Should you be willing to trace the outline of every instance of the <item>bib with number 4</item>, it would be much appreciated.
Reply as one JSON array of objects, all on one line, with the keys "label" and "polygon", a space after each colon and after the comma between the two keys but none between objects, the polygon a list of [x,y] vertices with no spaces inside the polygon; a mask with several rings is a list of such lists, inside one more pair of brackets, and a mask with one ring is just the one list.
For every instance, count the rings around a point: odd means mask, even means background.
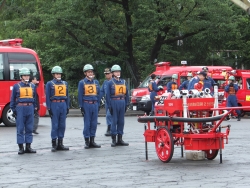
[{"label": "bib with number 4", "polygon": [[89,95],[87,96],[92,95],[97,95],[97,91],[96,86],[95,84],[85,84],[84,87],[85,91],[85,95]]},{"label": "bib with number 4", "polygon": [[31,87],[21,87],[20,90],[20,98],[33,98],[33,92]]},{"label": "bib with number 4", "polygon": [[55,96],[59,96],[57,97],[62,96],[66,96],[66,85],[54,85],[55,89]]},{"label": "bib with number 4", "polygon": [[115,85],[115,96],[121,95],[125,95],[126,93],[126,86],[124,85]]}]

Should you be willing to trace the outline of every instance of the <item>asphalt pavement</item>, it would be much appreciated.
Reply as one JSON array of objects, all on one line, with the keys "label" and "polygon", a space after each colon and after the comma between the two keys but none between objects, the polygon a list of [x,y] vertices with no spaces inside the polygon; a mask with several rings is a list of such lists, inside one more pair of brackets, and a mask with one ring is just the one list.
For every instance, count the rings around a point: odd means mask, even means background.
[{"label": "asphalt pavement", "polygon": [[98,121],[102,124],[98,125],[96,136],[96,142],[101,145],[101,149],[84,149],[84,139],[82,133],[83,125],[83,121],[82,117],[68,117],[64,141],[64,145],[70,147],[70,151],[51,152],[51,143],[50,134],[51,126],[49,117],[41,117],[38,130],[39,134],[34,136],[32,146],[32,148],[37,150],[37,154],[31,154],[17,155],[18,147],[16,143],[16,131],[15,127],[6,127],[0,124],[0,188],[25,187],[33,188],[39,187],[58,187],[62,188],[67,187],[73,188],[86,187],[92,188],[99,187],[103,188],[110,187],[140,187],[144,188],[167,187],[193,188],[198,187],[250,187],[250,155],[249,132],[250,132],[249,119],[243,118],[241,122],[237,122],[235,118],[228,122],[223,122],[222,125],[232,124],[228,143],[223,151],[223,163],[219,164],[219,155],[213,160],[192,161],[181,157],[180,147],[176,146],[172,160],[168,163],[162,163],[158,158],[155,152],[154,143],[148,143],[149,155],[149,160],[145,160],[144,139],[143,133],[144,129],[143,124],[137,122],[137,116],[125,117],[124,140],[130,144],[128,147],[111,147],[111,138],[104,136],[106,129],[105,117],[99,117]]}]

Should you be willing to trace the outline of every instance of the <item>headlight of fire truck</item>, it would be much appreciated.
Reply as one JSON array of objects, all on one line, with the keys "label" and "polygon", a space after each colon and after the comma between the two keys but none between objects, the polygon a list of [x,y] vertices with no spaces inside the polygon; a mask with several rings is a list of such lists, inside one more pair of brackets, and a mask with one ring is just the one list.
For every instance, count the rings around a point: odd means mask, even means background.
[{"label": "headlight of fire truck", "polygon": [[141,101],[146,101],[150,100],[150,95],[144,95],[143,97],[142,95]]}]

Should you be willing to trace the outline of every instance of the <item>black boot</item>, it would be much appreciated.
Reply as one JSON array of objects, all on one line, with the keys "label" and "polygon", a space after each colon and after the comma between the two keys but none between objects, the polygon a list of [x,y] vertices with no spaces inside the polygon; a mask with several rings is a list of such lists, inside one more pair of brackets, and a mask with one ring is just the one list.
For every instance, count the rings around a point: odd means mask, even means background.
[{"label": "black boot", "polygon": [[57,150],[57,139],[52,139],[52,147],[51,151],[54,152],[58,151]]},{"label": "black boot", "polygon": [[58,150],[69,150],[69,147],[65,147],[63,144],[63,139],[58,139],[57,151]]},{"label": "black boot", "polygon": [[116,135],[112,135],[112,140],[111,147],[116,147]]},{"label": "black boot", "polygon": [[18,154],[20,154],[20,155],[25,153],[24,150],[23,144],[18,144],[19,148]]},{"label": "black boot", "polygon": [[31,148],[31,144],[30,143],[26,143],[25,153],[36,153],[36,150],[34,150]]},{"label": "black boot", "polygon": [[237,119],[238,117],[237,121],[241,121],[241,116],[239,114],[238,116]]},{"label": "black boot", "polygon": [[101,146],[95,143],[94,138],[96,137],[90,137],[90,141],[89,148],[101,148]]},{"label": "black boot", "polygon": [[108,125],[107,130],[105,134],[105,136],[111,136],[111,130],[110,132],[111,127],[112,126]]},{"label": "black boot", "polygon": [[88,149],[89,149],[89,147],[90,143],[89,138],[85,138],[85,147],[83,148]]},{"label": "black boot", "polygon": [[122,140],[122,135],[118,134],[117,138],[118,136],[118,140],[116,145],[119,146],[126,146],[130,145]]}]

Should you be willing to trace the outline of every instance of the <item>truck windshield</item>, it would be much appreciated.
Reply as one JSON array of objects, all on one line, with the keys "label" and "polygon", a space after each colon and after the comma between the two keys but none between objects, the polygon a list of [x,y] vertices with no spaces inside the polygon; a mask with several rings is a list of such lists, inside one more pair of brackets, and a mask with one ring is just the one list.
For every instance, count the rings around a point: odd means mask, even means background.
[{"label": "truck windshield", "polygon": [[[139,86],[139,88],[147,88],[148,86],[149,81],[151,80],[151,76],[148,76]],[[158,75],[155,76],[160,78],[160,76]]]}]

